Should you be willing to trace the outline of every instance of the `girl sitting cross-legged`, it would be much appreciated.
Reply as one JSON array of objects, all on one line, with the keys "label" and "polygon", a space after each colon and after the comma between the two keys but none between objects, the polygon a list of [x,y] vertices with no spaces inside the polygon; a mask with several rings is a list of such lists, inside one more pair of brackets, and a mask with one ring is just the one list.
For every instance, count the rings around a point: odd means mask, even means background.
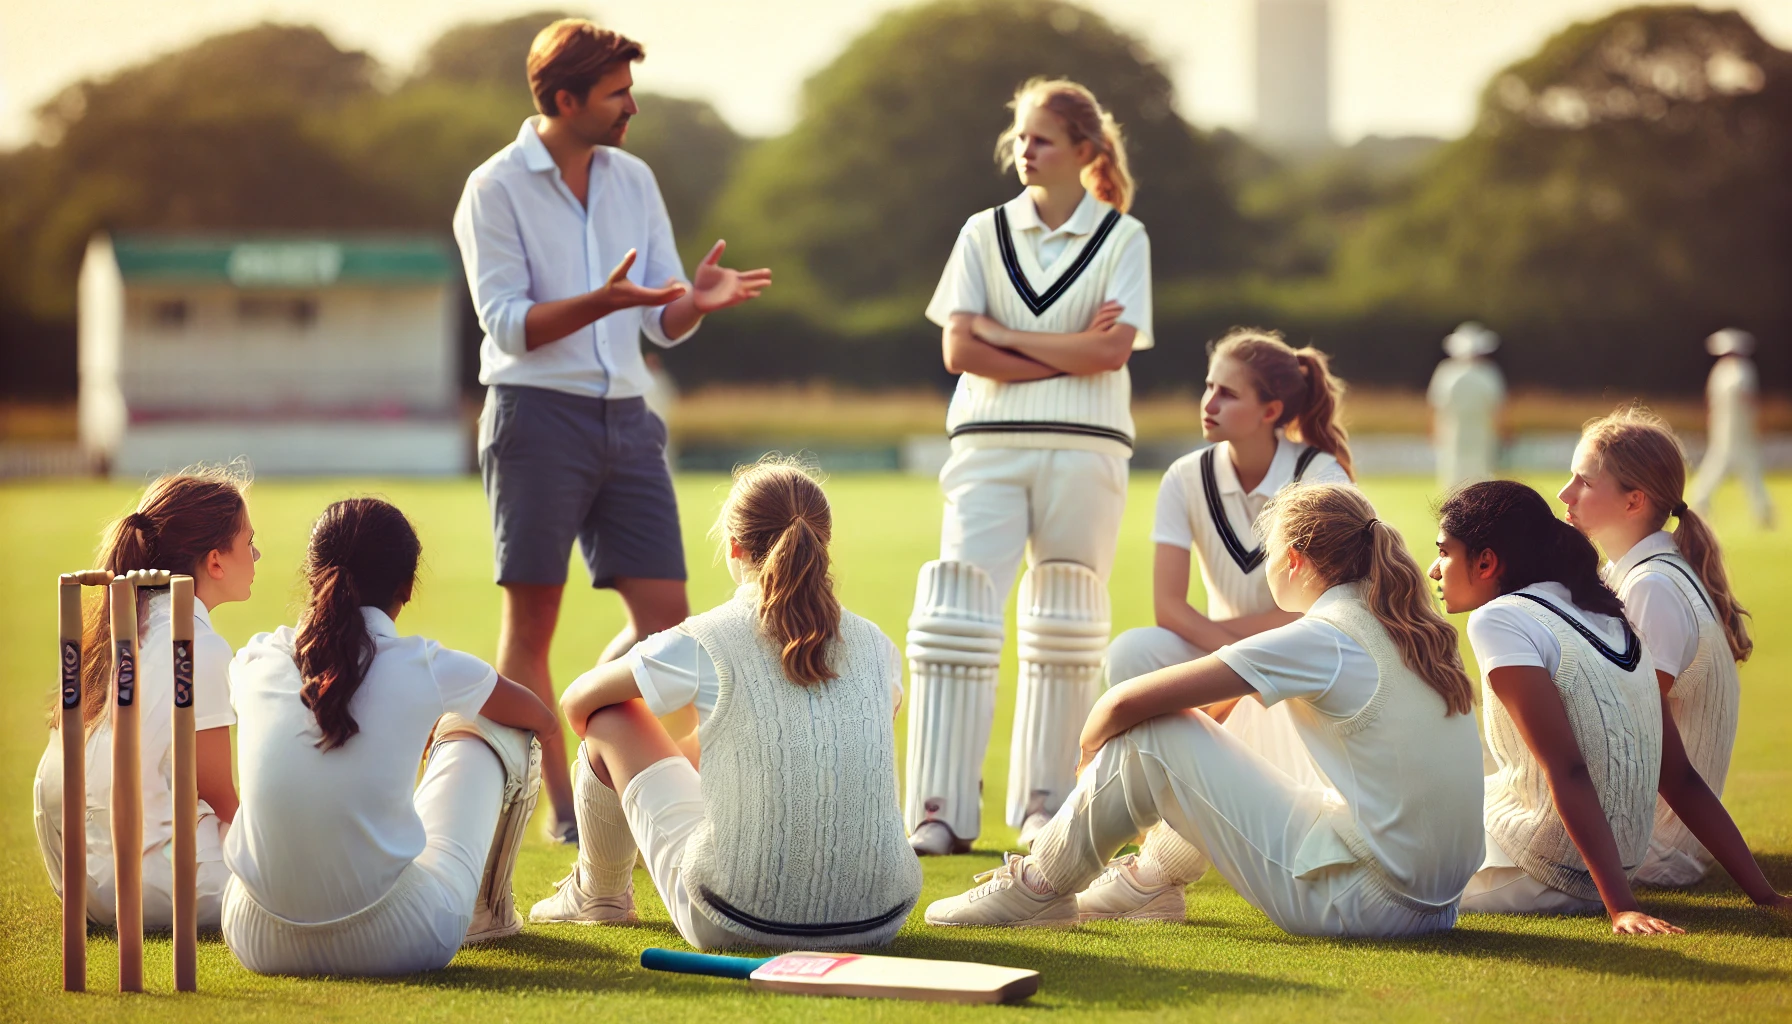
[{"label": "girl sitting cross-legged", "polygon": [[[1384,937],[1422,934],[1452,927],[1460,894],[1481,860],[1481,771],[1470,683],[1460,661],[1455,632],[1431,604],[1420,569],[1393,528],[1375,518],[1367,501],[1351,486],[1328,484],[1285,489],[1269,501],[1256,527],[1267,552],[1267,582],[1279,607],[1301,618],[1230,644],[1198,660],[1144,674],[1113,687],[1100,698],[1083,729],[1081,779],[1068,801],[1035,840],[1028,857],[1010,855],[982,886],[928,907],[927,922],[938,925],[1070,926],[1078,923],[1078,893],[1098,877],[1114,852],[1161,821],[1208,859],[1242,896],[1290,933]],[[1246,744],[1200,708],[1246,695],[1289,707],[1302,746],[1323,779],[1303,783],[1265,752]]]},{"label": "girl sitting cross-legged", "polygon": [[[905,837],[897,788],[893,718],[901,701],[900,652],[872,623],[844,609],[834,595],[829,560],[831,512],[820,486],[800,469],[776,462],[762,462],[739,472],[717,525],[738,590],[732,600],[638,643],[626,657],[595,668],[570,684],[561,701],[567,720],[584,741],[574,771],[580,845],[578,862],[554,895],[533,907],[532,921],[594,924],[633,921],[632,871],[638,847],[676,928],[691,945],[704,950],[749,944],[788,948],[861,947],[888,943],[920,896],[921,868]],[[694,706],[700,724],[696,732],[677,742],[655,717]]]}]

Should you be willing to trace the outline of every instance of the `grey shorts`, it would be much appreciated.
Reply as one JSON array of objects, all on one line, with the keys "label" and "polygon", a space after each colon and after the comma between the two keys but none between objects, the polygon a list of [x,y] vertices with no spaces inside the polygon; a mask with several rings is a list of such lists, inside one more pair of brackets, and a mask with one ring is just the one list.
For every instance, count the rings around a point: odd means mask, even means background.
[{"label": "grey shorts", "polygon": [[572,541],[577,538],[594,587],[612,587],[616,578],[686,579],[686,570],[675,496],[665,455],[666,426],[639,398],[599,399],[532,387],[496,385],[489,387],[480,420],[478,459],[493,526],[497,583],[565,584]]}]

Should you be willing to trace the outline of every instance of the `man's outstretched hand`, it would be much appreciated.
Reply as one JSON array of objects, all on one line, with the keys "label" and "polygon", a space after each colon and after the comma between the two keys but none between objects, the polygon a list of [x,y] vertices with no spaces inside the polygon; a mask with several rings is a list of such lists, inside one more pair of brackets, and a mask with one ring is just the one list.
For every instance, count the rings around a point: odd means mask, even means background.
[{"label": "man's outstretched hand", "polygon": [[686,293],[686,287],[674,280],[658,288],[651,288],[638,285],[628,279],[627,275],[637,257],[637,250],[631,248],[613,270],[600,290],[602,306],[605,314],[627,308],[650,306],[662,306],[677,299]]},{"label": "man's outstretched hand", "polygon": [[693,277],[692,301],[695,312],[703,315],[748,301],[756,297],[771,284],[772,273],[769,268],[740,271],[720,266],[719,261],[726,247],[725,240],[718,240],[707,255],[699,264]]}]

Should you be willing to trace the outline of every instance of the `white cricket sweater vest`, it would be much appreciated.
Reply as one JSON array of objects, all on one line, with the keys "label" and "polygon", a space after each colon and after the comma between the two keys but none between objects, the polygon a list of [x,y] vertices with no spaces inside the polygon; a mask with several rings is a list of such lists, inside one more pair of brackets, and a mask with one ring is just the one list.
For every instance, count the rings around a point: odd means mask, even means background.
[{"label": "white cricket sweater vest", "polygon": [[[1677,677],[1666,697],[1689,761],[1714,794],[1721,797],[1730,764],[1739,720],[1740,688],[1738,668],[1713,605],[1689,563],[1677,555],[1657,554],[1635,565],[1619,585],[1619,598],[1624,599],[1635,582],[1649,572],[1664,576],[1676,586],[1692,610],[1699,632],[1695,657]],[[1686,853],[1709,869],[1714,860],[1664,801],[1658,798],[1655,814],[1653,840]]]},{"label": "white cricket sweater vest", "polygon": [[[1511,593],[1494,600],[1521,608],[1549,628],[1561,646],[1560,666],[1553,679],[1615,841],[1626,876],[1634,874],[1647,853],[1658,786],[1662,744],[1659,691],[1651,661],[1627,622],[1625,651],[1613,650],[1571,613],[1533,594]],[[1485,737],[1496,768],[1485,780],[1486,832],[1519,867],[1536,880],[1581,899],[1598,901],[1601,897],[1554,805],[1547,776],[1490,685],[1483,686]]]},{"label": "white cricket sweater vest", "polygon": [[[947,426],[955,451],[970,447],[1082,449],[1130,458],[1134,438],[1128,369],[1087,375],[1063,375],[1036,381],[1004,383],[970,373],[962,373],[949,408]],[[1010,329],[1041,333],[1075,333],[1085,330],[1102,301],[1121,253],[1143,224],[1103,203],[1096,202],[1102,219],[1055,281],[1041,281],[1042,274],[1028,275],[1035,262],[1015,244],[1004,210],[998,206],[973,219],[988,299],[988,315]]]},{"label": "white cricket sweater vest", "polygon": [[906,840],[898,792],[890,669],[877,627],[845,609],[828,659],[838,678],[805,687],[784,676],[777,646],[763,634],[757,619],[757,589],[748,585],[725,604],[687,620],[679,627],[697,640],[715,663],[719,687],[717,704],[699,732],[701,787],[706,814],[689,841],[683,861],[685,885],[695,906],[718,926],[756,944],[781,947],[828,948],[880,945],[893,937],[920,896],[920,864]]},{"label": "white cricket sweater vest", "polygon": [[[1183,481],[1192,515],[1205,516],[1209,529],[1193,531],[1201,576],[1207,599],[1207,617],[1223,620],[1277,610],[1266,580],[1266,553],[1253,527],[1241,534],[1235,531],[1226,513],[1216,473],[1217,444],[1207,447],[1198,458],[1199,479]],[[1302,445],[1289,486],[1297,486],[1319,458],[1334,458],[1314,447]]]},{"label": "white cricket sweater vest", "polygon": [[[1343,631],[1374,659],[1378,673],[1377,687],[1369,702],[1355,716],[1340,720],[1317,711],[1308,700],[1284,701],[1302,728],[1333,737],[1351,765],[1356,788],[1400,795],[1396,803],[1382,799],[1385,820],[1374,820],[1353,804],[1344,815],[1333,814],[1333,827],[1362,864],[1371,868],[1387,894],[1414,911],[1454,914],[1458,897],[1480,865],[1482,824],[1476,806],[1462,794],[1475,792],[1481,769],[1472,714],[1451,714],[1443,697],[1405,663],[1397,646],[1361,596],[1360,585],[1351,585],[1351,597],[1310,615]],[[1453,863],[1436,863],[1445,851],[1454,851]]]}]

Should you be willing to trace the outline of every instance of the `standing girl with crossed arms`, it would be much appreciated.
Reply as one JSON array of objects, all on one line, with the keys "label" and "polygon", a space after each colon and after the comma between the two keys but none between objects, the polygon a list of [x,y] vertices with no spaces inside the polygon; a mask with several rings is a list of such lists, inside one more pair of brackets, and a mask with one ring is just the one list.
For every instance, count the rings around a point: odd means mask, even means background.
[{"label": "standing girl with crossed arms", "polygon": [[[1353,484],[1354,476],[1346,432],[1338,420],[1342,382],[1330,373],[1327,355],[1313,348],[1291,349],[1276,332],[1237,328],[1212,345],[1202,407],[1203,436],[1213,444],[1173,462],[1160,485],[1153,536],[1156,549],[1152,584],[1157,625],[1127,630],[1107,649],[1108,678],[1111,684],[1198,658],[1229,644],[1298,618],[1277,607],[1264,575],[1265,550],[1252,524],[1275,494],[1302,483]],[[1147,837],[1139,853],[1120,858],[1078,898],[1084,919],[1185,920],[1185,885],[1201,876],[1210,864],[1198,851],[1161,825]],[[1209,709],[1231,732],[1294,769],[1303,782],[1318,782],[1286,716],[1249,700]],[[1209,603],[1205,614],[1189,603],[1191,550]]]},{"label": "standing girl with crossed arms", "polygon": [[[224,470],[164,475],[148,487],[136,510],[112,524],[101,547],[100,566],[117,576],[133,570],[161,569],[194,576],[194,705],[198,788],[196,920],[201,928],[216,928],[228,874],[221,845],[239,806],[232,775],[230,726],[235,723],[229,684],[230,644],[211,627],[210,610],[221,604],[249,599],[258,557],[244,495],[244,482]],[[171,928],[173,911],[171,846],[173,829],[172,732],[173,679],[169,657],[171,598],[168,590],[138,590],[139,631],[138,692],[143,822],[143,923],[150,931]],[[110,926],[116,908],[108,808],[112,805],[110,700],[109,589],[84,624],[82,680],[88,814],[87,907],[92,922]],[[34,805],[37,832],[54,887],[63,893],[60,826],[63,791],[59,738],[54,736],[37,772]]]},{"label": "standing girl with crossed arms", "polygon": [[1022,86],[1013,100],[1014,122],[997,142],[998,161],[1016,166],[1026,191],[1006,204],[974,215],[963,227],[926,316],[941,327],[945,369],[961,376],[947,416],[953,453],[939,476],[946,498],[940,559],[921,568],[908,646],[914,692],[910,712],[906,812],[913,848],[924,855],[966,850],[981,830],[982,765],[994,712],[1005,597],[1024,556],[1031,566],[1020,588],[1020,671],[1006,814],[1025,842],[1061,803],[1072,786],[1076,732],[1098,692],[1109,617],[1106,583],[1115,554],[1133,441],[1127,362],[1133,350],[1151,347],[1150,251],[1142,224],[1126,214],[1134,193],[1119,127],[1086,88],[1070,81],[1035,79]]},{"label": "standing girl with crossed arms", "polygon": [[1642,911],[1630,886],[1649,849],[1658,792],[1756,902],[1786,912],[1789,902],[1768,884],[1730,818],[1689,762],[1648,653],[1624,617],[1624,606],[1599,577],[1597,552],[1577,530],[1554,517],[1542,495],[1515,481],[1494,481],[1465,486],[1443,502],[1432,578],[1438,581],[1449,612],[1471,611],[1467,632],[1484,678],[1485,738],[1495,769],[1485,780],[1486,861],[1463,893],[1462,910],[1492,913],[1608,913],[1616,934],[1677,934],[1683,930]]},{"label": "standing girl with crossed arms", "polygon": [[[883,945],[893,938],[920,895],[921,867],[904,840],[896,782],[894,717],[901,700],[900,656],[874,624],[843,608],[834,594],[829,551],[831,511],[819,484],[795,466],[764,461],[739,472],[717,524],[737,590],[732,600],[636,644],[626,656],[584,673],[562,694],[561,711],[583,741],[574,773],[580,856],[572,872],[530,913],[533,922],[620,923],[635,919],[632,874],[638,850],[679,934],[699,950],[751,945],[815,949]],[[656,717],[694,708],[698,731],[676,740]]]}]

